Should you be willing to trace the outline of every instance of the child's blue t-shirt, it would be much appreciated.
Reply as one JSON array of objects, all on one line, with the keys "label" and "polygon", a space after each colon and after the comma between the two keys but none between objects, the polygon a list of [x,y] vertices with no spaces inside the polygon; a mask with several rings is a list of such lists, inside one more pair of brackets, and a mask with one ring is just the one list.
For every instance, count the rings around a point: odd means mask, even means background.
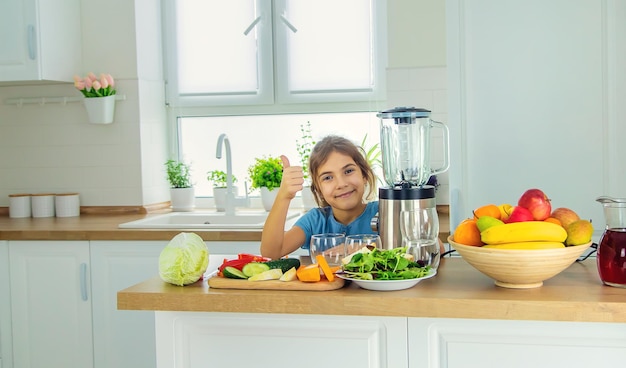
[{"label": "child's blue t-shirt", "polygon": [[330,206],[323,208],[316,208],[310,210],[300,218],[296,222],[294,226],[298,226],[304,231],[306,238],[305,243],[300,247],[307,250],[309,247],[311,236],[315,234],[330,233],[345,233],[346,235],[367,234],[377,234],[371,227],[371,219],[378,213],[379,205],[378,201],[367,203],[366,208],[362,214],[347,226],[336,221],[334,217]]}]

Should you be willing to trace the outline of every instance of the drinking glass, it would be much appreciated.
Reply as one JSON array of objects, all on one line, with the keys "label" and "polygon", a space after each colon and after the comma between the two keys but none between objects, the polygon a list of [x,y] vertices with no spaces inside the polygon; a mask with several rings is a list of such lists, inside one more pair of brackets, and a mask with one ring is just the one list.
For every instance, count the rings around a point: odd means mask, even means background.
[{"label": "drinking glass", "polygon": [[341,233],[325,233],[323,234],[318,234],[312,235],[310,245],[310,255],[312,263],[317,263],[316,256],[322,254],[329,266],[341,266],[341,260],[347,255],[346,252],[345,242],[346,238],[345,234]]},{"label": "drinking glass", "polygon": [[402,211],[400,214],[400,227],[404,244],[407,248],[407,252],[413,256],[416,263],[423,267],[428,266],[434,269],[438,268],[440,257],[440,250],[438,242],[439,222],[434,209],[430,208]]},{"label": "drinking glass", "polygon": [[356,235],[350,235],[346,237],[346,250],[347,256],[359,250],[364,247],[368,247],[381,248],[381,240],[378,234],[358,234]]}]

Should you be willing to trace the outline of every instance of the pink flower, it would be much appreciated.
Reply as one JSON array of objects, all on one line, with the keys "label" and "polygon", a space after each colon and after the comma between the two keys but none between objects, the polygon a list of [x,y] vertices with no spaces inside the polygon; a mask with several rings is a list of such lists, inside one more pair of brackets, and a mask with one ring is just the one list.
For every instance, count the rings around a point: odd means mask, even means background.
[{"label": "pink flower", "polygon": [[75,80],[74,85],[78,90],[84,90],[85,88],[85,82],[79,79],[77,80]]},{"label": "pink flower", "polygon": [[110,87],[113,88],[115,84],[115,82],[113,78],[110,74],[105,74],[105,76],[107,80]]},{"label": "pink flower", "polygon": [[74,81],[74,85],[86,98],[99,97],[112,96],[116,94],[116,90],[114,88],[114,78],[109,74],[101,73],[99,79],[94,72],[90,72],[84,79],[76,75],[73,77]]},{"label": "pink flower", "polygon": [[99,80],[102,87],[103,88],[105,89],[109,87],[109,83],[108,80],[104,74],[101,74],[100,76],[100,80]]}]

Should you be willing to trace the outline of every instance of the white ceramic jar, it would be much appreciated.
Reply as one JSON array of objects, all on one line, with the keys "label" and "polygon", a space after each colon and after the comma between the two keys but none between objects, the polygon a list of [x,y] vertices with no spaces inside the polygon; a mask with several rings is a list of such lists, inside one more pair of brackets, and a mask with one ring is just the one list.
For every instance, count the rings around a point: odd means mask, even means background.
[{"label": "white ceramic jar", "polygon": [[32,194],[31,199],[32,217],[36,218],[53,217],[55,216],[55,194],[51,193],[41,193],[39,194]]},{"label": "white ceramic jar", "polygon": [[10,218],[26,218],[31,217],[31,194],[9,194],[9,214]]},{"label": "white ceramic jar", "polygon": [[55,208],[57,217],[75,217],[80,215],[80,208],[79,193],[61,193],[55,195]]}]

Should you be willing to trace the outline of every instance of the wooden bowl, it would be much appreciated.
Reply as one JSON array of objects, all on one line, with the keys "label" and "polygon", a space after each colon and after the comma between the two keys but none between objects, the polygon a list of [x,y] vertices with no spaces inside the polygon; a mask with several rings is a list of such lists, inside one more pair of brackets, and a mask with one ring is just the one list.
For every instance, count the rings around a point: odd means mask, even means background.
[{"label": "wooden bowl", "polygon": [[567,268],[591,246],[592,242],[582,245],[551,249],[528,250],[487,248],[465,245],[453,241],[453,236],[448,236],[448,242],[461,256],[467,262],[482,273],[495,280],[497,286],[508,288],[533,288],[542,286],[544,281],[553,277]]}]

